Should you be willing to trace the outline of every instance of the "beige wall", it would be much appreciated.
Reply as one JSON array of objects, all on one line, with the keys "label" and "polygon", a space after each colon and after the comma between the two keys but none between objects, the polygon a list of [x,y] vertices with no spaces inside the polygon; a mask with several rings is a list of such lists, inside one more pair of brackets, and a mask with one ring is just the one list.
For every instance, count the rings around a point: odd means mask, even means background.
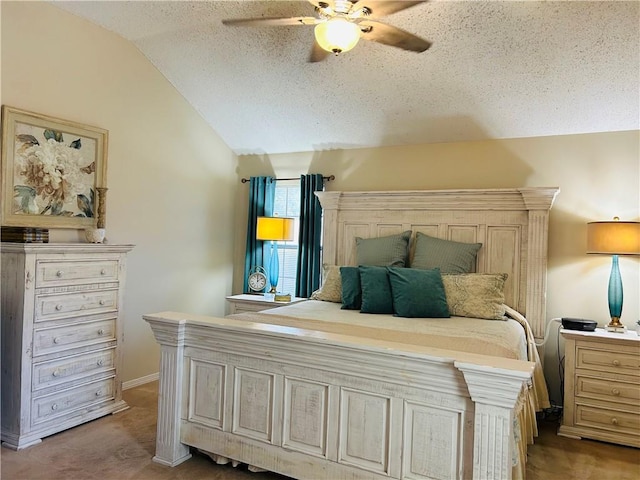
[{"label": "beige wall", "polygon": [[[601,326],[608,321],[607,284],[612,261],[606,256],[586,256],[586,222],[611,219],[615,214],[626,220],[639,220],[640,210],[640,131],[490,141],[301,153],[267,156],[239,156],[239,173],[243,176],[272,174],[282,177],[297,176],[302,173],[335,174],[336,180],[327,184],[327,190],[373,190],[519,187],[524,186],[558,186],[561,190],[550,215],[549,258],[547,317],[579,317],[597,320]],[[622,257],[620,261],[625,297],[622,321],[631,328],[640,317],[640,262],[638,257]],[[545,357],[545,370],[554,398],[559,402],[558,375],[556,347],[556,330],[553,326]],[[238,191],[237,202],[242,205],[236,226],[237,238],[243,238],[246,206],[245,191]],[[239,269],[242,252],[236,252],[235,290],[240,289],[241,273]]]},{"label": "beige wall", "polygon": [[[1,2],[2,75],[1,96],[2,104],[101,127],[109,131],[107,218],[107,235],[109,243],[129,243],[137,245],[129,256],[125,308],[124,381],[158,372],[158,349],[149,328],[141,314],[171,310],[223,315],[225,306],[224,295],[231,293],[233,239],[234,195],[237,188],[236,157],[201,117],[134,46],[120,37],[46,3]],[[76,231],[51,231],[51,241],[80,241]]]}]

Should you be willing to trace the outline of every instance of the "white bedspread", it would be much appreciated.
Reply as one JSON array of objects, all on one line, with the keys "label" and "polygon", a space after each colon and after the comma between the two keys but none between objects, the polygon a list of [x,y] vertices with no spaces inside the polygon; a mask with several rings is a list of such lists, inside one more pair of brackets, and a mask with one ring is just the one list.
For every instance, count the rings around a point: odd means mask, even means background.
[{"label": "white bedspread", "polygon": [[404,318],[387,315],[365,314],[352,310],[342,310],[340,304],[328,302],[310,300],[308,301],[249,314],[237,314],[230,317],[240,317],[250,321],[276,324],[343,334],[360,336],[404,343],[524,360],[528,359],[525,331],[517,321],[511,319],[505,320],[492,320],[458,317],[436,319],[424,318]]}]

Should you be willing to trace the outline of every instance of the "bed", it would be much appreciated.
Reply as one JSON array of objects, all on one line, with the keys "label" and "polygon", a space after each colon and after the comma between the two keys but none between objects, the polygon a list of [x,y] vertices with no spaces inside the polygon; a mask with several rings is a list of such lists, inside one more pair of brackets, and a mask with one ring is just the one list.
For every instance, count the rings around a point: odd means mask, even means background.
[{"label": "bed", "polygon": [[[344,311],[339,303],[315,300],[271,310],[219,318],[169,311],[144,316],[161,347],[159,405],[155,461],[172,467],[190,458],[192,447],[206,453],[218,462],[247,463],[253,471],[263,469],[298,478],[365,479],[439,479],[443,478],[508,479],[523,477],[527,445],[536,433],[535,412],[549,403],[533,338],[544,333],[548,216],[558,188],[509,189],[371,192],[318,192],[323,209],[323,262],[331,266],[356,266],[356,238],[378,238],[410,231],[413,242],[419,233],[456,242],[481,244],[473,268],[478,275],[499,272],[506,274],[503,292],[507,320],[481,320],[455,316],[445,319],[418,319]],[[496,343],[490,339],[506,332],[505,338]],[[479,333],[464,336],[474,328]]]}]

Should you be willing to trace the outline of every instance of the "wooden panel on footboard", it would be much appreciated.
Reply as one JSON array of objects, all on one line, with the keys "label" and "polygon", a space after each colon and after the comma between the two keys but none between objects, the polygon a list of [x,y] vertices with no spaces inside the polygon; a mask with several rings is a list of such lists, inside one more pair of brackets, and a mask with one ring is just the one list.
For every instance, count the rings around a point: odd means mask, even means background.
[{"label": "wooden panel on footboard", "polygon": [[516,404],[532,373],[533,363],[386,342],[379,340],[235,320],[167,312],[145,316],[164,352],[160,375],[160,390],[169,397],[159,403],[156,461],[173,466],[189,458],[188,446],[198,448],[221,462],[227,459],[297,478],[368,479],[478,479],[511,479],[512,439]]}]

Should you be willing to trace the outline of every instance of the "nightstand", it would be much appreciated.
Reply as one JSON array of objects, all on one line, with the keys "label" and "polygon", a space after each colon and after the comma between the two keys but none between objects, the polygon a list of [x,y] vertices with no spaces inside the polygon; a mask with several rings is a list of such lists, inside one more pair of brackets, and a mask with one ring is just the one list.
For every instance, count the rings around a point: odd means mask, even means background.
[{"label": "nightstand", "polygon": [[292,297],[291,301],[285,302],[267,300],[263,295],[245,294],[241,294],[239,295],[235,295],[227,296],[226,299],[230,304],[230,314],[249,312],[255,312],[298,303],[307,300],[306,298]]},{"label": "nightstand", "polygon": [[640,337],[633,331],[622,333],[611,333],[599,328],[594,332],[583,332],[563,329],[561,333],[565,340],[565,363],[563,420],[557,434],[574,438],[587,438],[636,447],[640,447]]}]

